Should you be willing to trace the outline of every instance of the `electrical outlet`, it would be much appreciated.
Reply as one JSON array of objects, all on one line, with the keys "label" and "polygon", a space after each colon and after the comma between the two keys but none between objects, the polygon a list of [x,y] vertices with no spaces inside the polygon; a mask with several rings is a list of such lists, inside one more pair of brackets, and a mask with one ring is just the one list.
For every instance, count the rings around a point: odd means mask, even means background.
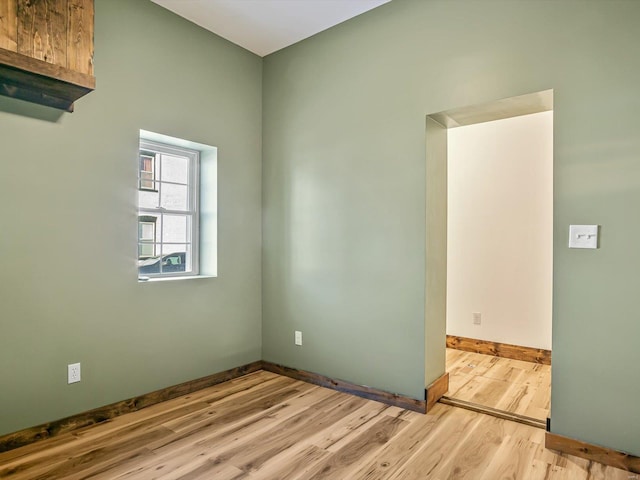
[{"label": "electrical outlet", "polygon": [[73,364],[69,364],[68,367],[68,384],[76,383],[81,381],[81,365],[80,363],[77,363]]},{"label": "electrical outlet", "polygon": [[476,325],[481,325],[481,313],[476,312],[474,313],[473,314],[473,324]]},{"label": "electrical outlet", "polygon": [[295,345],[300,346],[302,345],[302,332],[300,331],[295,331],[294,342],[295,340]]}]

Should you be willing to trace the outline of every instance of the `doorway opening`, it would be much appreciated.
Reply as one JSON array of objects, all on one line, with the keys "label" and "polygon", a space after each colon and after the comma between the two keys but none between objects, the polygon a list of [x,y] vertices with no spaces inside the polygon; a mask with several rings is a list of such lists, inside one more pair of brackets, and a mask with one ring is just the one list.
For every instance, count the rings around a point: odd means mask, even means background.
[{"label": "doorway opening", "polygon": [[[445,369],[449,376],[449,389],[442,402],[508,418],[543,428],[550,409],[553,183],[553,91],[549,90],[478,105],[440,112],[427,117],[427,233],[426,352],[446,335]],[[430,357],[427,353],[427,377]],[[436,348],[430,359],[439,354]]]}]

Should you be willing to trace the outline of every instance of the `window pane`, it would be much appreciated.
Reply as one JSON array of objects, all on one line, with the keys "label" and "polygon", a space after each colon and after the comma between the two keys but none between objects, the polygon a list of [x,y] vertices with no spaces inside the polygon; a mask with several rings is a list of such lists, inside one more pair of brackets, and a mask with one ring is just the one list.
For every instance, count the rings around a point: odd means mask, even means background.
[{"label": "window pane", "polygon": [[161,207],[171,210],[180,210],[187,211],[189,206],[188,197],[188,186],[168,184],[162,184],[162,192]]},{"label": "window pane", "polygon": [[145,259],[144,258],[150,257],[155,255],[155,245],[151,243],[147,244],[148,243],[143,243],[139,244],[139,254],[138,252],[139,258]]},{"label": "window pane", "polygon": [[186,243],[190,241],[187,231],[189,223],[188,221],[188,217],[183,215],[164,215],[163,218],[164,222],[163,229],[163,242],[174,243]]},{"label": "window pane", "polygon": [[155,223],[140,222],[140,226],[139,239],[142,241],[149,241],[153,242],[155,239]]},{"label": "window pane", "polygon": [[159,204],[159,193],[156,191],[149,191],[141,190],[138,192],[139,204],[139,208],[157,208]]},{"label": "window pane", "polygon": [[187,264],[187,244],[181,245],[163,245],[162,266],[161,264],[162,273],[187,272],[191,271],[191,266]]},{"label": "window pane", "polygon": [[161,167],[162,169],[162,176],[161,180],[167,182],[172,182],[186,184],[188,183],[188,159],[184,157],[180,157],[168,155],[162,155],[161,159],[162,163]]},{"label": "window pane", "polygon": [[154,176],[155,168],[155,156],[152,154],[140,154],[140,188],[145,189],[155,189],[155,180]]},{"label": "window pane", "polygon": [[156,190],[156,187],[155,182],[153,179],[153,173],[147,172],[141,172],[140,175],[140,187],[141,189],[152,190]]},{"label": "window pane", "polygon": [[[159,253],[160,248],[158,244],[139,244],[139,252],[145,253],[139,257],[138,264],[139,275],[143,276],[153,274],[159,274],[161,267],[161,259]],[[146,254],[151,252],[151,255]]]}]

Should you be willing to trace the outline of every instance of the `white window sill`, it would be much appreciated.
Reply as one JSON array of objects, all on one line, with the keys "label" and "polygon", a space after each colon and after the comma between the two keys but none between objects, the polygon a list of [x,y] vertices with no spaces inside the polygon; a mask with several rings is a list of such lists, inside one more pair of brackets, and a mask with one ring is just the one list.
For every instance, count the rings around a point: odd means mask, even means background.
[{"label": "white window sill", "polygon": [[188,276],[184,276],[150,277],[139,277],[138,282],[143,284],[146,283],[151,283],[173,281],[192,280],[196,279],[211,278],[217,278],[217,276],[211,275],[194,275]]}]

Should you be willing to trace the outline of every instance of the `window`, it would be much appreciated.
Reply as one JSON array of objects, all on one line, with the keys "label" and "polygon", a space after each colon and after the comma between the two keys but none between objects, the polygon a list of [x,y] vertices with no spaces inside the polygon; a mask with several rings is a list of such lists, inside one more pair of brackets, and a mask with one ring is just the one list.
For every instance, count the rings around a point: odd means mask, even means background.
[{"label": "window", "polygon": [[140,279],[173,276],[191,276],[199,274],[198,240],[199,236],[199,151],[149,141],[141,139],[139,157],[138,194],[138,269]]},{"label": "window", "polygon": [[147,190],[156,190],[155,185],[155,155],[149,152],[140,152],[140,165],[139,188]]}]

